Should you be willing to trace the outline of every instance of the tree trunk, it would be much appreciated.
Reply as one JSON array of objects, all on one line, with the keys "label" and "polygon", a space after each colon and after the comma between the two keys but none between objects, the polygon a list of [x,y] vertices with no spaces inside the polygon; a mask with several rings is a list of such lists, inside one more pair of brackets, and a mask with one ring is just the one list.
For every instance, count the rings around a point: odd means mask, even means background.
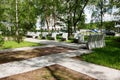
[{"label": "tree trunk", "polygon": [[103,27],[103,1],[101,1],[101,30]]},{"label": "tree trunk", "polygon": [[16,0],[16,39],[18,43],[20,43],[19,34],[19,30],[18,17],[18,0]]},{"label": "tree trunk", "polygon": [[75,8],[73,13],[74,17],[73,18],[73,22],[74,32],[76,32],[76,25],[75,21],[76,17],[75,19],[76,15],[76,11],[77,5],[76,5],[78,2],[78,0],[75,0]]},{"label": "tree trunk", "polygon": [[49,27],[49,21],[48,17],[46,17],[46,21],[48,32],[50,32]]},{"label": "tree trunk", "polygon": [[[73,23],[76,31],[76,26],[79,20],[80,22],[81,20],[81,19],[83,12],[89,1],[90,0],[86,0],[86,2],[83,6],[79,13],[79,17],[77,19],[73,20],[74,22]],[[76,3],[79,3],[77,1],[79,0],[77,0]]]},{"label": "tree trunk", "polygon": [[56,17],[54,12],[53,15],[54,25],[53,26],[56,32],[56,23],[55,25],[56,21]]}]

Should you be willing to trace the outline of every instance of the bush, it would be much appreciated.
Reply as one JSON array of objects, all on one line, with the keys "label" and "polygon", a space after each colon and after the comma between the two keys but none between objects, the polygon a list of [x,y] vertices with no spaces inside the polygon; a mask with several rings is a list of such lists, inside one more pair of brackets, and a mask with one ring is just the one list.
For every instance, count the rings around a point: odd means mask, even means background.
[{"label": "bush", "polygon": [[114,30],[115,29],[114,25],[115,27],[115,22],[113,21],[107,21],[109,22],[105,22],[103,23],[106,30]]},{"label": "bush", "polygon": [[119,42],[120,42],[120,37],[117,37],[113,40]]}]

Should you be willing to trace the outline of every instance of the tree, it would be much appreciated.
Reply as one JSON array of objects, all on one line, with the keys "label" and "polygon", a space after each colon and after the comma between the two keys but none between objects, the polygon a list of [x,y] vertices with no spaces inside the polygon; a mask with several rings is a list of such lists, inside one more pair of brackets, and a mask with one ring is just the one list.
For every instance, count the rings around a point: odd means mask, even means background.
[{"label": "tree", "polygon": [[18,8],[19,6],[19,22],[20,28],[24,30],[24,32],[25,32],[29,31],[34,30],[35,26],[34,26],[36,22],[37,16],[37,12],[35,4],[36,3],[32,0],[26,0],[21,2],[20,1]]},{"label": "tree", "polygon": [[[85,1],[77,0],[60,0],[58,4],[60,5],[58,6],[57,7],[57,11],[58,11],[56,15],[58,19],[66,24],[68,32],[67,30],[69,38],[70,36],[71,35],[73,31],[76,31],[76,29],[77,25],[81,22],[82,18],[82,16],[84,13],[84,9],[87,5],[89,0],[83,0]],[[74,30],[71,28],[75,27],[74,28]]]},{"label": "tree", "polygon": [[[32,30],[33,29],[36,22],[36,16],[37,18],[36,11],[33,0],[24,0],[26,1],[22,0],[3,0],[4,5],[2,5],[4,10],[4,12],[2,16],[5,18],[2,18],[2,21],[6,22],[8,24],[12,24],[12,25],[8,27],[11,29],[6,32],[8,32],[12,33],[8,35],[15,37],[13,38],[19,43],[24,35],[24,33],[28,31],[28,30]],[[7,28],[5,29],[7,30]]]},{"label": "tree", "polygon": [[115,14],[118,15],[120,15],[120,1],[118,0],[110,0],[111,5],[116,7],[118,10]]},{"label": "tree", "polygon": [[53,0],[37,0],[35,6],[36,4],[36,9],[38,10],[37,14],[41,19],[41,24],[44,24],[44,26],[46,22],[47,26],[47,28],[49,32],[50,23],[51,15],[53,11],[52,8],[53,5],[51,4],[53,4],[52,1]]},{"label": "tree", "polygon": [[91,23],[92,22],[100,22],[100,27],[102,30],[103,26],[103,18],[104,14],[108,13],[106,14],[112,14],[112,8],[111,3],[107,0],[94,0],[96,1],[91,0],[90,3],[93,7],[92,8],[92,12],[93,10],[92,14],[91,18],[92,17]]},{"label": "tree", "polygon": [[118,10],[113,13],[113,14],[115,17],[118,16],[116,20],[119,24],[120,20],[120,1],[118,0],[110,0],[111,4],[112,7],[116,7],[114,8]]}]

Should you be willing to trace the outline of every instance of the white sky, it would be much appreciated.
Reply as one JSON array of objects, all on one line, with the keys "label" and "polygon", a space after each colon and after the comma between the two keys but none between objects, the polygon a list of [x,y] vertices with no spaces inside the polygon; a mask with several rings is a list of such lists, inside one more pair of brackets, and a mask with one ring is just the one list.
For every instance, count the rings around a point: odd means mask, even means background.
[{"label": "white sky", "polygon": [[[89,23],[91,19],[91,17],[92,11],[86,8],[85,9],[86,19],[86,23]],[[103,20],[105,21],[109,21],[113,19],[113,16],[108,14],[104,14]]]},{"label": "white sky", "polygon": [[[86,23],[89,23],[91,19],[92,10],[88,9],[87,10],[87,6],[85,9],[86,19]],[[114,16],[109,14],[104,14],[103,20],[106,21],[110,21],[114,19]],[[116,12],[120,9],[116,9],[115,6],[112,10],[112,13]]]}]

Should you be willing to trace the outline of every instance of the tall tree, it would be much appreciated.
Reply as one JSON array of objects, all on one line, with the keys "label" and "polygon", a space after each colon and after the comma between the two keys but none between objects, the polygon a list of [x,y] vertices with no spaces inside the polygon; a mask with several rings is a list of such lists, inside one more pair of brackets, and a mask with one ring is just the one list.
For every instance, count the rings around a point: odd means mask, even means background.
[{"label": "tall tree", "polygon": [[119,24],[120,20],[120,1],[118,0],[110,0],[110,2],[112,6],[112,7],[116,7],[114,8],[118,10],[113,13],[114,16],[118,16],[118,19],[117,20]]},{"label": "tall tree", "polygon": [[27,30],[31,30],[33,29],[36,22],[37,15],[36,13],[36,9],[34,4],[34,0],[24,0],[26,1],[22,0],[2,0],[4,3],[4,5],[0,4],[5,7],[2,8],[4,8],[4,12],[2,16],[5,18],[2,18],[2,21],[6,22],[7,24],[11,24],[13,25],[9,26],[10,30],[6,32],[10,32],[12,34],[8,34],[12,36],[14,35],[15,38],[14,38],[18,43],[22,40],[21,39],[25,32],[29,31]]},{"label": "tall tree", "polygon": [[91,0],[90,1],[90,5],[94,7],[90,8],[92,9],[92,16],[91,14],[92,20],[90,21],[95,22],[100,22],[100,27],[98,27],[102,29],[103,27],[103,18],[105,13],[106,15],[106,13],[110,15],[111,13],[112,15],[112,6],[109,4],[112,4],[108,1],[110,0],[93,0],[95,1]]},{"label": "tall tree", "polygon": [[[3,5],[0,5],[0,31],[2,27],[3,29],[2,21],[3,17],[4,9]],[[5,2],[2,0],[0,0],[0,4],[3,4]]]},{"label": "tall tree", "polygon": [[37,6],[36,4],[38,11],[39,9],[38,14],[40,16],[42,23],[46,24],[44,23],[46,23],[48,31],[49,31],[50,24],[50,20],[52,12],[52,8],[51,10],[52,6],[52,0],[41,0],[37,1]]},{"label": "tall tree", "polygon": [[[81,22],[82,18],[83,13],[84,15],[84,10],[87,5],[89,1],[90,0],[83,0],[85,1],[81,0],[60,0],[59,4],[58,2],[59,6],[57,8],[58,14],[56,15],[58,19],[66,24],[68,32],[68,36],[70,36],[73,31],[77,31],[76,30],[77,25]],[[74,30],[71,28],[74,27]]]}]

